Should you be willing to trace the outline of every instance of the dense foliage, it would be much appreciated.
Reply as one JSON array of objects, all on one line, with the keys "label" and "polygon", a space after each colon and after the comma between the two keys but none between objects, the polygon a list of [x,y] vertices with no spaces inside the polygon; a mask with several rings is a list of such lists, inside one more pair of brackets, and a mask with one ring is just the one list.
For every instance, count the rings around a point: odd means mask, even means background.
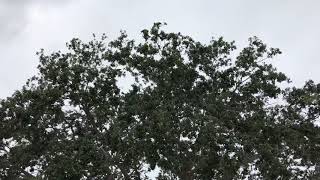
[{"label": "dense foliage", "polygon": [[[267,61],[282,52],[275,48],[268,48],[262,41],[255,37],[249,39],[249,45],[238,52],[233,42],[227,42],[222,38],[214,39],[205,45],[179,33],[169,33],[162,30],[161,23],[155,23],[151,29],[141,31],[142,39],[137,42],[129,39],[124,32],[114,41],[106,42],[106,36],[85,43],[78,39],[74,39],[67,43],[68,51],[46,55],[42,49],[38,54],[40,61],[38,74],[27,81],[23,88],[0,102],[0,179],[148,179],[149,170],[161,180],[168,179],[301,179],[320,177],[320,129],[315,124],[320,114],[320,86],[309,80],[303,88],[282,88],[290,81],[283,73],[279,72]],[[129,91],[119,88],[119,79],[128,79],[127,83],[133,82]]]}]

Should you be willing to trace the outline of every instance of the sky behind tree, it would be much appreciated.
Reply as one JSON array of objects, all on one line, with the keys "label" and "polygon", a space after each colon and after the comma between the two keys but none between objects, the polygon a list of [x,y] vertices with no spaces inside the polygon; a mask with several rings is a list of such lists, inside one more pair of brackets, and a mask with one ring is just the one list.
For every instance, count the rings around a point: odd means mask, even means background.
[{"label": "sky behind tree", "polygon": [[44,48],[48,53],[52,51],[63,50],[66,42],[75,37],[85,40],[92,39],[92,33],[99,35],[106,33],[110,40],[118,36],[120,30],[126,30],[130,37],[134,39],[138,37],[142,29],[151,27],[154,22],[168,22],[167,31],[181,32],[203,42],[207,42],[213,37],[223,36],[227,40],[235,40],[239,49],[245,45],[249,37],[257,36],[270,46],[280,48],[284,54],[277,57],[273,62],[279,70],[285,72],[292,80],[294,85],[301,86],[308,78],[320,82],[320,62],[318,53],[320,36],[319,11],[320,1],[314,0],[299,1],[295,0],[285,0],[281,1],[273,0],[266,1],[244,0],[240,1],[228,0],[223,1],[201,0],[197,1],[185,0],[156,0],[89,0],[0,0],[0,51],[1,55],[0,64],[0,99],[8,96],[21,87],[27,79],[37,72],[36,67],[39,61],[35,54],[40,48]]}]

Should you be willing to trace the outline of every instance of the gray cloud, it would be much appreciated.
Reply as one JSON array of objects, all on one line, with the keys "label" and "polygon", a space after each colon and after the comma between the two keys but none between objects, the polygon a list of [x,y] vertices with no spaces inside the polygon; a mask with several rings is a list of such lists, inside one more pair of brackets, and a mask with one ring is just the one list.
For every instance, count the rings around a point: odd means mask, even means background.
[{"label": "gray cloud", "polygon": [[26,79],[35,73],[38,60],[34,53],[41,48],[49,51],[63,49],[65,42],[74,37],[78,37],[84,40],[90,39],[92,33],[100,34],[105,32],[111,39],[116,37],[120,29],[126,30],[131,38],[137,38],[141,29],[150,27],[154,21],[164,21],[168,23],[166,29],[170,31],[181,32],[203,42],[208,42],[212,36],[222,36],[229,40],[235,40],[240,50],[247,42],[247,38],[256,35],[269,45],[273,47],[278,47],[283,51],[282,55],[272,62],[282,71],[289,75],[296,85],[302,85],[306,79],[310,78],[320,82],[320,75],[319,71],[320,63],[318,52],[320,37],[319,11],[320,1],[312,0],[301,1],[297,0],[271,0],[267,1],[245,0],[240,1],[230,0],[219,1],[211,0],[139,0],[135,1],[130,0],[0,0],[0,98],[10,95],[15,89],[19,89],[24,83]]},{"label": "gray cloud", "polygon": [[26,21],[25,14],[25,3],[17,4],[18,3],[13,3],[8,0],[4,0],[6,1],[0,1],[0,39],[1,41],[10,39],[12,37],[21,29],[25,26]]},{"label": "gray cloud", "polygon": [[64,0],[66,1],[60,0],[0,0],[0,41],[7,41],[14,37],[25,28],[28,23],[30,19],[29,14],[30,8],[34,6],[40,6],[44,8],[47,6],[50,6],[68,2],[69,0]]}]

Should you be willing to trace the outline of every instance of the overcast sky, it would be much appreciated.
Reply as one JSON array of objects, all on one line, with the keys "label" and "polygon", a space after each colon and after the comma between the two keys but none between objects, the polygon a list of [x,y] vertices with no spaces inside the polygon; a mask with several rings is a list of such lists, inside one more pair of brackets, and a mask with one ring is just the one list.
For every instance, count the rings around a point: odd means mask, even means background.
[{"label": "overcast sky", "polygon": [[76,36],[84,40],[90,40],[92,33],[100,34],[105,32],[111,40],[117,36],[120,29],[126,30],[132,38],[137,37],[141,29],[148,28],[156,21],[164,21],[168,23],[167,29],[189,35],[202,42],[208,42],[212,37],[222,36],[228,40],[235,40],[239,48],[246,44],[249,37],[256,35],[270,46],[279,48],[283,51],[282,55],[275,59],[274,64],[291,78],[295,84],[299,86],[303,84],[305,80],[310,79],[320,82],[320,61],[319,57],[320,45],[320,0],[225,0],[221,1],[209,0],[91,0],[0,0],[0,99],[8,96],[21,87],[29,77],[35,74],[38,60],[34,53],[43,47],[48,52],[65,48],[65,42]]}]

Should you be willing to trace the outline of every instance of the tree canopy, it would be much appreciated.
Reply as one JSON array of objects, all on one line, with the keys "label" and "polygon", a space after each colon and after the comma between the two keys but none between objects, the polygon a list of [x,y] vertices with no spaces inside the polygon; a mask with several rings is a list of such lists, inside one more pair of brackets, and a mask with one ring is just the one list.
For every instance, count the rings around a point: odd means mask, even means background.
[{"label": "tree canopy", "polygon": [[[310,80],[302,87],[289,87],[289,78],[273,66],[269,60],[282,52],[276,48],[270,48],[256,37],[249,38],[249,44],[241,50],[236,50],[235,43],[226,41],[222,38],[213,39],[208,43],[202,43],[180,33],[172,33],[164,31],[161,23],[156,23],[149,29],[141,30],[141,40],[131,40],[124,31],[117,39],[110,41],[104,35],[87,43],[75,38],[70,41],[65,52],[58,51],[47,55],[43,49],[38,54],[40,62],[38,67],[39,73],[28,80],[22,88],[6,99],[1,100],[0,109],[0,179],[7,179],[148,179],[151,171],[158,180],[173,179],[189,180],[194,179],[303,179],[320,177],[320,128],[316,124],[320,114],[320,85]],[[118,86],[121,79],[132,79],[131,88],[124,90]]]}]

